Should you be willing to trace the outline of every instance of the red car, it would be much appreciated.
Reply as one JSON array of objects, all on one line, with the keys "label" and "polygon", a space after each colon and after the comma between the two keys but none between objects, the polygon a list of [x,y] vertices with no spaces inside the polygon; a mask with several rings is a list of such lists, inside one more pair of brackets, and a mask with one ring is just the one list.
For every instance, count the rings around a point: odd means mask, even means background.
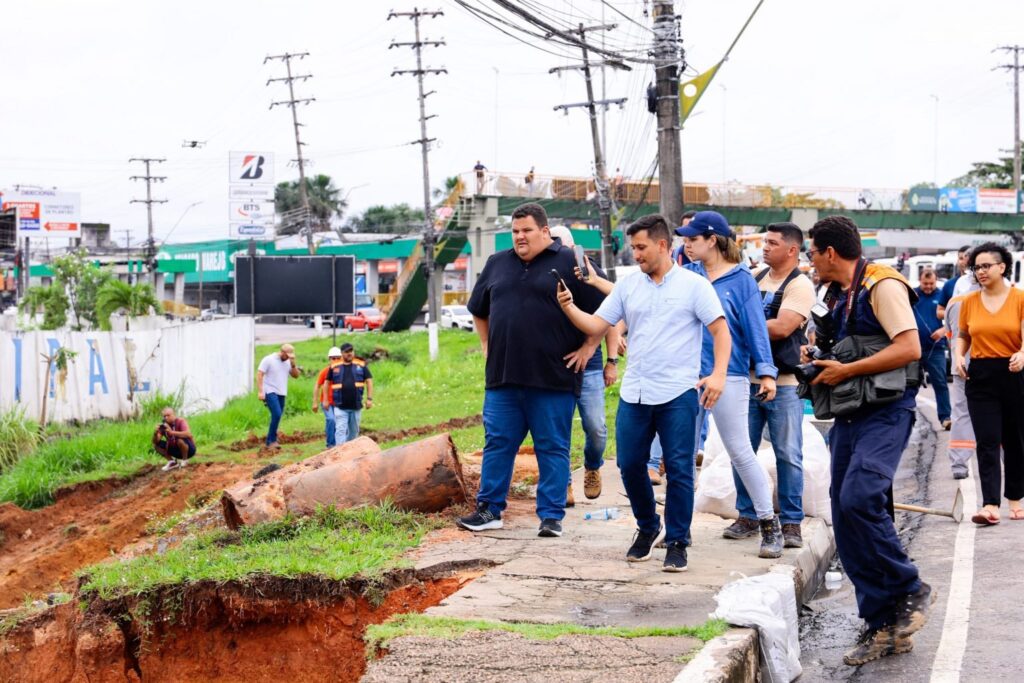
[{"label": "red car", "polygon": [[380,328],[383,323],[383,316],[380,310],[376,308],[362,308],[357,310],[355,314],[344,316],[344,325],[349,332],[359,329],[371,330]]}]

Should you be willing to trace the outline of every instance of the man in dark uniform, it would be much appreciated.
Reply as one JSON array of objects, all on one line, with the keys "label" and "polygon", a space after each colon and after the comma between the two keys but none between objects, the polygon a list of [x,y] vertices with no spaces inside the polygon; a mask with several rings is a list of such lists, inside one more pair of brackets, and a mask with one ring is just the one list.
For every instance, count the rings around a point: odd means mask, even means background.
[{"label": "man in dark uniform", "polygon": [[[917,569],[903,549],[891,516],[892,482],[914,422],[917,387],[912,379],[901,396],[881,405],[866,403],[852,411],[836,416],[829,441],[832,458],[831,499],[835,539],[842,564],[855,589],[859,613],[868,625],[857,644],[844,655],[845,663],[856,666],[887,655],[909,652],[913,646],[911,635],[925,625],[936,592],[920,580]],[[876,352],[846,363],[835,360],[814,360],[821,370],[812,384],[834,387],[845,382],[909,366],[922,356],[912,305],[916,297],[906,280],[892,268],[867,262],[862,256],[860,236],[856,224],[845,216],[831,216],[817,222],[809,233],[812,243],[808,254],[822,281],[830,283],[826,302],[830,307],[836,343],[853,334],[861,338],[888,339],[888,344]]]}]

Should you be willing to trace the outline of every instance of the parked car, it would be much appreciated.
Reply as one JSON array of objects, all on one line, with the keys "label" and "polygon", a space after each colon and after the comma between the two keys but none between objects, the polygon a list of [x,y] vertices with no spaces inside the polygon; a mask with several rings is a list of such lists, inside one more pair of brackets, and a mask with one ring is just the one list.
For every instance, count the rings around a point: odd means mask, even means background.
[{"label": "parked car", "polygon": [[463,329],[471,331],[474,329],[474,325],[472,316],[465,305],[447,305],[441,307],[440,318],[441,327],[456,329]]},{"label": "parked car", "polygon": [[355,314],[345,316],[343,322],[346,329],[351,332],[357,329],[363,329],[368,330],[379,329],[383,323],[383,315],[379,309],[371,307],[357,309]]}]

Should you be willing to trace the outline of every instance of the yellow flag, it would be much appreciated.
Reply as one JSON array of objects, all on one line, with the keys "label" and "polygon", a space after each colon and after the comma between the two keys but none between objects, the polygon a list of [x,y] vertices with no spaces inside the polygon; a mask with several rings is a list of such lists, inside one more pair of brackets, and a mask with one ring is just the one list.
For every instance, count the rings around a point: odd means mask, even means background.
[{"label": "yellow flag", "polygon": [[680,109],[680,125],[682,125],[695,107],[700,98],[714,77],[721,66],[723,62],[719,62],[708,70],[689,81],[681,85],[679,89]]}]

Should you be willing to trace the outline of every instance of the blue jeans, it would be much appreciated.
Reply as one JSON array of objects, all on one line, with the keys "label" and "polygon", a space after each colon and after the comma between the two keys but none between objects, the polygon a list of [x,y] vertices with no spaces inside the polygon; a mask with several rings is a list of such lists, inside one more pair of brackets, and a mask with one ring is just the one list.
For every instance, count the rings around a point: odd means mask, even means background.
[{"label": "blue jeans", "polygon": [[950,419],[951,413],[950,393],[947,381],[945,344],[940,345],[932,345],[930,349],[922,346],[922,355],[921,362],[927,374],[928,382],[933,389],[936,399],[937,415],[940,422]]},{"label": "blue jeans", "polygon": [[325,419],[325,428],[326,446],[330,448],[336,445],[336,441],[335,430],[336,430],[334,412],[332,406],[324,404],[321,404],[321,408]]},{"label": "blue jeans", "polygon": [[698,406],[696,390],[689,390],[667,403],[656,405],[633,404],[620,399],[616,418],[617,462],[630,504],[639,529],[644,534],[657,533],[662,522],[656,511],[653,489],[647,471],[651,444],[657,434],[663,448],[667,479],[665,509],[666,543],[679,542],[689,545],[689,531],[692,520],[694,500],[694,447],[696,440]]},{"label": "blue jeans", "polygon": [[517,386],[506,386],[485,390],[483,413],[485,436],[480,486],[477,498],[478,505],[485,504],[491,512],[499,516],[506,507],[506,498],[512,478],[515,460],[519,448],[528,432],[532,435],[539,471],[536,511],[539,519],[563,519],[570,469],[570,445],[572,421],[576,400],[572,392],[551,391]]},{"label": "blue jeans", "polygon": [[832,457],[831,498],[834,538],[843,567],[854,586],[860,615],[871,628],[881,626],[891,619],[896,602],[907,594],[916,592],[921,586],[917,569],[904,551],[891,514],[893,478],[914,424],[914,413],[904,409],[888,410],[884,408],[853,418],[837,418],[831,430],[830,447]]},{"label": "blue jeans", "polygon": [[277,442],[277,430],[285,407],[286,395],[281,395],[273,393],[265,393],[265,403],[270,413],[270,422],[266,439],[266,444],[270,445]]},{"label": "blue jeans", "polygon": [[[784,524],[800,524],[804,517],[802,502],[803,485],[802,444],[803,401],[798,397],[796,386],[779,386],[775,399],[767,403],[754,398],[761,386],[751,385],[748,417],[750,442],[755,451],[759,448],[765,425],[768,426],[769,436],[776,458],[780,520]],[[736,507],[740,516],[750,519],[756,519],[754,507],[746,487],[734,471],[734,479],[737,491]]]},{"label": "blue jeans", "polygon": [[337,445],[341,445],[358,437],[361,418],[361,409],[345,409],[338,407],[333,407],[335,430],[335,434],[334,438]]},{"label": "blue jeans", "polygon": [[[648,468],[654,470],[658,470],[661,464],[663,457],[663,450],[659,439],[655,438],[651,443],[650,458],[648,464]],[[699,441],[697,448],[699,452],[703,452],[709,429],[709,422],[708,415],[706,412],[701,423]]]},{"label": "blue jeans", "polygon": [[593,370],[584,372],[581,395],[576,401],[585,435],[584,452],[584,465],[587,470],[597,470],[601,468],[604,462],[603,456],[607,441],[607,433],[604,396],[605,391],[603,370]]}]

